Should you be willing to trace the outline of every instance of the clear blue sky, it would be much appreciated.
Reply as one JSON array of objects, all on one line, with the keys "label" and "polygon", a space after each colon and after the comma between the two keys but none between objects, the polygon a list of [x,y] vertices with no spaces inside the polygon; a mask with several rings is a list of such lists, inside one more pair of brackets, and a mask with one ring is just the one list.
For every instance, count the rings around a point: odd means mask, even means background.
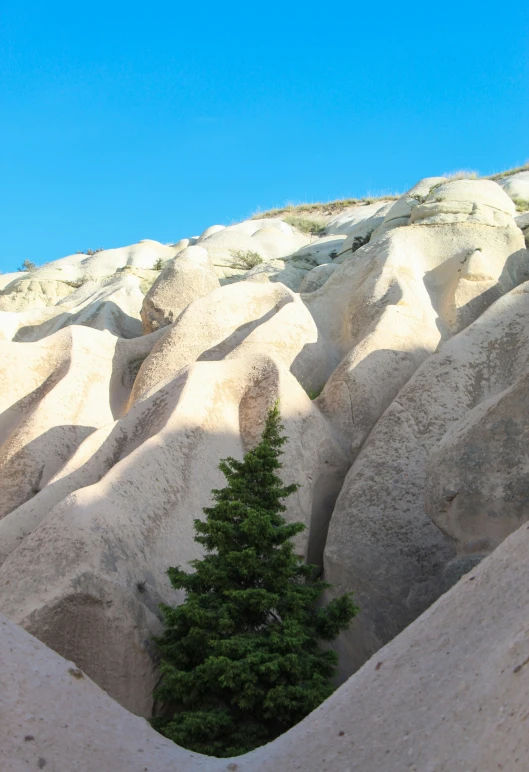
[{"label": "clear blue sky", "polygon": [[26,258],[39,264],[87,248],[121,246],[146,237],[168,242],[197,233],[212,223],[228,223],[275,205],[407,189],[421,177],[467,167],[485,174],[524,163],[529,157],[529,4],[524,0],[501,4],[464,0],[406,5],[397,2],[269,3],[153,2],[27,2],[0,0],[0,270],[13,270]]}]

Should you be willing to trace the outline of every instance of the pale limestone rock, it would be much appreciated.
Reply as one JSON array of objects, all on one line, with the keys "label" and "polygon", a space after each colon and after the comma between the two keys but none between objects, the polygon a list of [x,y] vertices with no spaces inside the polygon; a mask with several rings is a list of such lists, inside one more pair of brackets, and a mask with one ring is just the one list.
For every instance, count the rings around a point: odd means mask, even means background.
[{"label": "pale limestone rock", "polygon": [[513,227],[513,217],[515,213],[514,203],[496,182],[489,180],[460,179],[447,181],[434,187],[423,202],[414,207],[410,217],[410,223],[419,223],[425,225],[430,225],[466,222],[501,227]]},{"label": "pale limestone rock", "polygon": [[370,204],[353,206],[341,212],[337,215],[329,220],[323,232],[327,235],[343,235],[348,236],[351,230],[355,228],[361,223],[368,219],[371,219],[378,212],[386,206],[386,202],[382,200]]},{"label": "pale limestone rock", "polygon": [[290,257],[289,260],[303,260],[315,266],[332,262],[342,250],[346,237],[343,235],[334,235],[332,236],[324,236],[301,248]]},{"label": "pale limestone rock", "polygon": [[[71,326],[35,343],[0,342],[1,359],[0,374],[0,483],[2,490],[0,505],[0,519],[35,496],[64,465],[87,436],[120,415],[129,397],[133,382],[140,364],[155,343],[155,336],[128,342],[111,335],[81,326]],[[13,371],[24,375],[13,379]]]},{"label": "pale limestone rock", "polygon": [[56,305],[73,292],[72,286],[60,281],[40,281],[33,279],[27,274],[23,273],[18,280],[12,281],[0,294],[0,311],[23,311],[29,309],[43,308]]},{"label": "pale limestone rock", "polygon": [[[439,352],[428,358],[401,390],[370,433],[347,476],[334,511],[325,550],[325,576],[339,591],[356,588],[362,609],[361,616],[350,633],[342,636],[337,647],[347,654],[342,661],[358,666],[381,645],[389,640],[422,611],[446,588],[448,577],[442,572],[455,555],[453,542],[437,529],[425,512],[424,496],[430,458],[448,431],[457,427],[473,409],[508,388],[529,371],[529,282],[499,299],[472,324],[442,346]],[[507,482],[509,471],[507,462],[499,467],[500,476]]]},{"label": "pale limestone rock", "polygon": [[271,221],[252,220],[234,226],[230,226],[201,240],[199,245],[206,249],[219,277],[230,277],[234,275],[233,270],[238,268],[239,254],[255,253],[265,262],[271,259],[280,259],[293,254],[301,247],[309,243],[310,239],[302,234],[295,232],[287,224],[282,223],[286,228],[280,228]]},{"label": "pale limestone rock", "polygon": [[240,232],[252,236],[258,231],[264,228],[274,228],[288,235],[293,235],[292,227],[287,223],[277,218],[255,218],[238,223],[229,227],[233,231]]},{"label": "pale limestone rock", "polygon": [[301,284],[299,290],[300,293],[311,293],[323,286],[325,283],[336,270],[338,266],[333,263],[331,264],[324,264],[316,267],[306,275]]},{"label": "pale limestone rock", "polygon": [[431,452],[428,463],[425,496],[425,509],[436,525],[453,539],[458,555],[486,555],[529,518],[529,455],[528,450],[529,420],[527,414],[529,391],[529,368],[518,380],[510,374],[507,388],[480,402],[462,419],[449,429],[437,446]]},{"label": "pale limestone rock", "polygon": [[354,252],[369,241],[374,231],[383,223],[386,216],[393,206],[393,202],[389,202],[383,206],[372,216],[358,223],[352,228],[349,231],[346,239],[342,245],[337,260],[342,262],[349,257]]},{"label": "pale limestone rock", "polygon": [[108,278],[85,282],[57,305],[51,308],[33,311],[28,311],[18,314],[16,322],[17,329],[13,339],[24,342],[37,341],[67,326],[76,325],[91,327],[98,330],[106,330],[119,337],[132,338],[142,334],[140,311],[144,296],[141,290],[142,280],[138,277],[124,272]]},{"label": "pale limestone rock", "polygon": [[445,177],[430,177],[421,180],[393,204],[386,213],[384,219],[381,224],[376,227],[371,236],[371,240],[374,241],[388,231],[394,228],[409,224],[412,211],[415,207],[426,199],[432,189],[446,181]]},{"label": "pale limestone rock", "polygon": [[0,274],[0,291],[2,291],[12,282],[20,278],[20,272],[10,272],[12,273]]},{"label": "pale limestone rock", "polygon": [[529,609],[527,587],[529,580],[529,532],[525,527],[510,536],[498,549],[366,664],[316,710],[287,733],[258,750],[232,760],[207,757],[184,750],[152,730],[146,722],[124,710],[78,669],[78,662],[68,662],[6,618],[0,618],[0,705],[3,732],[2,759],[4,772],[17,772],[44,766],[58,772],[75,768],[88,772],[131,772],[139,767],[154,772],[219,772],[236,768],[240,772],[274,772],[299,768],[309,772],[345,772],[353,758],[354,767],[366,772],[512,769],[529,768],[529,748],[525,720],[529,695],[526,671]]},{"label": "pale limestone rock", "polygon": [[517,199],[527,201],[529,201],[529,170],[527,171],[523,171],[497,180],[497,182],[504,190],[511,199]]},{"label": "pale limestone rock", "polygon": [[225,229],[226,226],[222,225],[212,225],[205,229],[198,239],[199,243],[202,240],[215,233],[220,232]]},{"label": "pale limestone rock", "polygon": [[[319,563],[330,514],[348,464],[325,422],[304,391],[280,361],[247,348],[225,361],[203,361],[187,368],[135,404],[127,416],[100,433],[100,450],[92,437],[87,437],[88,454],[80,447],[77,458],[81,465],[75,469],[75,456],[64,475],[49,483],[63,497],[57,502],[51,493],[42,498],[43,511],[32,519],[33,529],[5,560],[0,570],[0,609],[59,652],[72,659],[122,704],[141,715],[150,715],[153,687],[156,679],[150,637],[161,629],[156,613],[158,602],[173,602],[182,597],[170,587],[165,571],[171,565],[184,565],[201,554],[194,537],[193,520],[211,500],[211,489],[224,485],[217,461],[227,455],[239,457],[259,440],[268,407],[280,396],[282,418],[289,438],[283,458],[283,480],[301,483],[300,490],[288,499],[286,519],[305,522],[309,528],[297,541],[299,552]],[[139,581],[146,583],[143,593],[136,588]]]},{"label": "pale limestone rock", "polygon": [[330,343],[333,356],[341,361],[317,402],[354,456],[380,416],[423,360],[435,350],[441,339],[446,339],[470,323],[502,294],[529,277],[529,262],[521,232],[516,228],[494,228],[463,223],[439,227],[409,226],[392,230],[378,240],[363,247],[336,269],[322,288],[303,298],[324,338]]},{"label": "pale limestone rock", "polygon": [[241,351],[250,349],[272,354],[281,360],[307,389],[319,389],[332,370],[332,362],[328,359],[326,342],[321,340],[315,323],[300,298],[280,283],[265,284],[245,282],[239,284],[224,286],[190,304],[178,320],[157,343],[139,371],[131,396],[131,404],[140,399],[185,367],[199,361],[214,361],[239,355]]},{"label": "pale limestone rock", "polygon": [[195,299],[208,294],[219,286],[219,282],[209,258],[207,251],[199,246],[191,246],[180,252],[176,258],[167,264],[144,298],[141,310],[141,315],[144,333],[148,334],[156,330],[173,323],[184,309]]},{"label": "pale limestone rock", "polygon": [[127,266],[144,269],[152,269],[158,260],[166,261],[173,258],[178,250],[173,246],[164,245],[158,242],[150,240],[143,240],[136,244],[124,247],[99,251],[92,255],[78,253],[39,267],[30,273],[35,280],[50,280],[79,283],[106,278],[113,275],[119,270]]},{"label": "pale limestone rock", "polygon": [[283,284],[294,292],[299,292],[302,282],[309,271],[313,268],[313,264],[300,260],[290,260],[286,261],[277,259],[275,260],[268,260],[256,266],[241,276],[236,278],[241,278],[248,282],[256,283],[279,283]]}]

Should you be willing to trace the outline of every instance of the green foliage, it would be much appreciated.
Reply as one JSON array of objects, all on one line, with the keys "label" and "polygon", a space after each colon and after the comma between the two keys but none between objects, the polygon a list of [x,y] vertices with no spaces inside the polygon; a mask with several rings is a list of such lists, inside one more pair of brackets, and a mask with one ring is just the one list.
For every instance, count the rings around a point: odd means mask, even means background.
[{"label": "green foliage", "polygon": [[322,386],[318,389],[308,389],[306,393],[312,401],[318,398],[322,392],[324,387]]},{"label": "green foliage", "polygon": [[524,212],[529,211],[529,201],[523,199],[515,198],[513,200],[515,204],[517,213],[518,212]]},{"label": "green foliage", "polygon": [[164,265],[164,262],[162,258],[158,258],[154,264],[153,269],[153,270],[160,271],[161,271]]},{"label": "green foliage", "polygon": [[263,263],[263,259],[257,252],[249,250],[232,250],[232,254],[234,259],[230,267],[238,269],[249,270],[258,265]]},{"label": "green foliage", "polygon": [[288,215],[283,218],[285,222],[296,228],[303,233],[310,235],[321,235],[325,228],[326,222],[320,219],[313,219],[299,215]]},{"label": "green foliage", "polygon": [[214,505],[204,510],[206,521],[195,520],[196,540],[205,548],[205,558],[192,561],[193,574],[176,567],[167,571],[174,588],[186,590],[186,601],[178,607],[161,606],[166,629],[157,641],[162,657],[162,680],[154,695],[164,704],[164,715],[151,720],[157,730],[183,747],[205,754],[226,757],[241,754],[270,741],[302,719],[334,691],[329,682],[337,662],[336,652],[319,649],[318,640],[330,641],[347,628],[357,609],[349,593],[323,606],[315,605],[328,584],[314,578],[314,569],[294,553],[293,537],[305,528],[302,523],[287,523],[281,513],[286,510],[282,501],[299,487],[294,484],[284,486],[279,476],[281,448],[286,439],[282,434],[277,403],[269,412],[260,443],[240,461],[228,457],[218,465],[228,482],[225,488],[213,491]]},{"label": "green foliage", "polygon": [[36,269],[36,264],[26,259],[25,261],[24,259],[22,266],[17,269],[17,271],[22,272],[28,272],[32,271]]}]

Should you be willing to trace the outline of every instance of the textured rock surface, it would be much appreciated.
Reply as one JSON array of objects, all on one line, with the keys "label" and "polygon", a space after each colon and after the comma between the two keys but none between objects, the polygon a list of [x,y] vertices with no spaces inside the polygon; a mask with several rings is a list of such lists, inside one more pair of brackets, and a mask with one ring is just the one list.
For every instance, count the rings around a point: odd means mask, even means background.
[{"label": "textured rock surface", "polygon": [[[434,486],[444,497],[453,495],[455,482],[435,466],[442,456],[441,443],[449,431],[455,432],[479,406],[503,392],[529,371],[529,284],[523,284],[498,301],[476,321],[425,361],[416,373],[401,390],[375,426],[348,474],[335,507],[327,540],[325,556],[326,577],[342,589],[354,587],[359,594],[363,613],[352,631],[341,637],[339,647],[348,654],[342,659],[353,668],[425,609],[446,587],[447,577],[443,572],[447,563],[455,557],[453,538],[458,538],[461,525],[455,518],[452,540],[442,534],[452,534],[447,518],[439,516],[431,501],[429,511],[444,529],[441,533],[425,512],[424,494],[428,486],[428,468],[433,469]],[[507,455],[495,458],[496,482],[502,478],[507,486],[503,496],[497,489],[497,509],[508,491],[512,459]],[[505,535],[529,515],[526,507],[523,514],[513,518],[507,510],[497,530]],[[483,553],[498,543],[498,539],[487,544],[486,532],[482,541],[466,552]],[[479,448],[469,445],[470,465],[479,460]],[[480,535],[476,527],[474,540]]]},{"label": "textured rock surface", "polygon": [[144,298],[141,313],[144,333],[148,334],[175,321],[181,312],[196,298],[205,296],[215,289],[220,286],[206,250],[198,246],[191,246],[180,252],[176,258],[167,264]]},{"label": "textured rock surface", "polygon": [[529,746],[526,727],[528,714],[529,564],[529,532],[525,525],[399,636],[386,646],[316,711],[278,740],[252,753],[232,759],[213,759],[185,751],[154,732],[144,720],[130,714],[78,670],[77,663],[66,661],[11,622],[0,617],[0,704],[3,772],[42,768],[57,772],[78,768],[86,772],[147,770],[154,772],[236,770],[240,772],[275,772],[279,769],[337,772],[355,768],[364,772],[394,772],[401,770],[467,772],[525,769],[529,767]]},{"label": "textured rock surface", "polygon": [[[330,220],[322,237],[305,235],[277,217],[253,219],[227,227],[216,225],[170,246],[147,240],[129,247],[64,258],[27,273],[0,279],[0,480],[2,484],[0,531],[0,610],[77,664],[128,708],[148,716],[151,690],[157,675],[149,641],[158,629],[157,602],[178,600],[164,575],[169,564],[186,563],[198,554],[191,524],[221,480],[216,463],[228,454],[240,457],[258,438],[267,406],[279,395],[288,437],[284,477],[303,486],[289,501],[288,517],[305,521],[308,530],[296,545],[340,590],[355,590],[363,613],[339,643],[343,676],[354,670],[419,614],[458,578],[529,518],[526,402],[529,373],[529,261],[524,239],[529,223],[515,209],[507,187],[488,180],[426,178],[396,201],[353,207]],[[158,331],[142,335],[141,306],[146,330]]]},{"label": "textured rock surface", "polygon": [[[289,500],[288,517],[306,522],[308,528],[297,547],[314,562],[321,562],[328,519],[348,465],[323,418],[295,380],[277,360],[248,353],[225,361],[202,361],[188,368],[136,404],[122,420],[86,440],[62,474],[51,480],[40,502],[37,495],[29,512],[12,512],[3,543],[5,551],[14,547],[0,569],[0,608],[63,655],[72,659],[124,705],[140,715],[150,715],[155,678],[150,637],[158,628],[157,603],[177,600],[164,572],[169,565],[183,565],[201,553],[194,539],[193,520],[210,501],[211,488],[219,487],[223,479],[217,467],[219,457],[241,454],[258,440],[267,408],[279,395],[289,443],[284,455],[284,478],[301,483],[301,489]],[[12,532],[23,523],[23,534]],[[144,592],[138,591],[139,582],[145,582]]]},{"label": "textured rock surface", "polygon": [[524,171],[513,175],[508,176],[498,180],[498,183],[511,198],[529,201],[529,171]]}]

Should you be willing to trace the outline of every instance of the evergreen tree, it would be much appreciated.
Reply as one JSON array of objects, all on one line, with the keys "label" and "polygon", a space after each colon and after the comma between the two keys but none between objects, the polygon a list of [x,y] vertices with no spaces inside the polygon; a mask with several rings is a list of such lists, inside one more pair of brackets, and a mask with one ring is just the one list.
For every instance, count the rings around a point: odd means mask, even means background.
[{"label": "evergreen tree", "polygon": [[314,578],[314,566],[307,565],[295,554],[292,538],[306,527],[300,523],[287,523],[281,513],[286,509],[281,501],[298,489],[297,485],[284,486],[277,473],[281,466],[279,459],[284,438],[277,404],[269,411],[261,442],[240,461],[228,457],[218,465],[227,480],[226,488],[212,491],[215,505],[204,510],[206,521],[195,520],[196,539],[205,549],[205,558],[193,561],[194,574],[172,567],[167,572],[174,588],[186,590],[186,601],[178,607],[161,606],[166,628],[157,643],[162,655],[161,682],[154,695],[164,704],[165,716],[151,720],[156,729],[181,746],[208,755],[224,757],[242,754],[273,739],[301,720],[334,691],[329,682],[337,662],[337,653],[320,649],[318,640],[330,641],[347,628],[357,609],[349,593],[319,608],[315,605],[328,584]]}]

